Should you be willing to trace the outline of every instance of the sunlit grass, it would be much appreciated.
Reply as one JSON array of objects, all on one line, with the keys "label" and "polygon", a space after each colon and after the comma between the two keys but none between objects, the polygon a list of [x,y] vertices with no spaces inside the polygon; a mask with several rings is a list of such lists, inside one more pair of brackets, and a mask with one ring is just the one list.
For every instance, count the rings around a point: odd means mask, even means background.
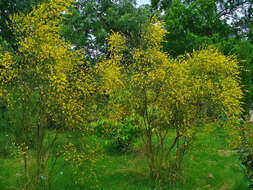
[{"label": "sunlit grass", "polygon": [[[142,147],[142,143],[139,139],[134,145],[134,151],[122,154],[112,154],[104,149],[104,140],[95,136],[83,137],[83,141],[87,142],[92,146],[96,145],[100,147],[99,152],[99,157],[90,175],[90,169],[88,165],[78,169],[76,173],[71,169],[70,165],[66,164],[62,158],[59,158],[52,174],[51,185],[51,189],[72,190],[90,190],[94,189],[109,190],[152,190],[156,189],[189,190],[201,190],[205,189],[220,190],[246,190],[247,186],[244,178],[244,174],[240,167],[236,152],[230,149],[221,132],[214,127],[209,134],[203,132],[198,135],[196,141],[191,149],[184,159],[182,177],[171,186],[170,181],[159,183],[149,178],[149,172]],[[0,190],[17,189],[22,181],[22,163],[21,159],[15,158],[7,154],[8,156],[2,154],[0,158]],[[63,133],[58,142],[63,144],[67,139]],[[0,137],[1,142],[6,141],[6,136],[2,135]],[[81,180],[81,183],[75,183]]]}]

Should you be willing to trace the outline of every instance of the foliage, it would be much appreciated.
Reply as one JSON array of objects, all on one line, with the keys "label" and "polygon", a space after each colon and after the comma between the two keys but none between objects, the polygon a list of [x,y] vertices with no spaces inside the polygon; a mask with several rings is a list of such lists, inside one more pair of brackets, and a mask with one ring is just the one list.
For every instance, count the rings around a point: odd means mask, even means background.
[{"label": "foliage", "polygon": [[[66,142],[63,148],[60,152],[60,153],[64,159],[64,163],[68,166],[67,168],[71,174],[73,179],[73,183],[81,186],[87,184],[87,181],[91,181],[95,184],[97,184],[93,186],[97,189],[99,188],[99,184],[97,180],[97,175],[94,170],[98,160],[101,160],[103,154],[101,154],[101,149],[96,142],[92,142],[91,138],[89,137],[85,137],[81,134],[73,133],[71,133],[72,138],[71,142]],[[65,168],[61,168],[62,171]]]},{"label": "foliage", "polygon": [[244,102],[243,106],[245,115],[249,115],[250,111],[252,107],[253,95],[253,82],[252,78],[253,74],[253,44],[248,41],[242,41],[234,44],[232,50],[229,51],[237,56],[239,63],[241,67],[240,71],[241,83],[244,95],[243,98],[243,102]]},{"label": "foliage", "polygon": [[1,0],[0,5],[0,40],[2,44],[2,41],[7,41],[9,46],[14,47],[15,47],[15,43],[16,41],[15,36],[12,32],[8,26],[9,23],[9,25],[11,24],[11,20],[9,19],[10,15],[19,12],[23,11],[21,12],[27,13],[31,11],[32,7],[33,6],[42,1],[43,0]]},{"label": "foliage", "polygon": [[242,142],[241,146],[238,151],[240,160],[241,160],[241,165],[245,170],[245,174],[247,179],[249,183],[249,188],[252,189],[253,187],[253,137],[253,131],[252,126],[249,120],[247,120],[243,125],[242,123],[241,130]]},{"label": "foliage", "polygon": [[[91,79],[88,65],[83,69],[83,50],[74,51],[70,43],[64,41],[60,34],[60,23],[63,18],[62,12],[67,13],[67,9],[71,4],[72,0],[52,0],[36,5],[29,14],[17,13],[10,17],[12,24],[10,27],[18,40],[18,47],[16,52],[9,52],[1,49],[0,70],[1,78],[0,83],[2,95],[8,98],[8,109],[20,111],[11,113],[22,113],[19,115],[13,115],[11,121],[15,138],[15,143],[20,150],[23,158],[24,166],[25,183],[23,188],[28,189],[49,188],[49,180],[43,180],[42,176],[48,179],[50,177],[48,166],[55,162],[54,158],[50,156],[54,150],[60,130],[56,130],[53,136],[49,138],[47,130],[50,119],[63,124],[62,130],[67,129],[72,131],[77,130],[83,132],[82,128],[86,114],[85,109],[89,107],[92,101],[86,101],[93,91],[95,86]],[[31,156],[31,150],[35,150],[35,154]],[[35,160],[35,163],[32,162],[32,156]],[[29,171],[34,168],[31,173]]]},{"label": "foliage", "polygon": [[136,124],[136,123],[133,117],[128,117],[119,122],[115,122],[111,120],[103,120],[99,121],[93,126],[94,132],[98,137],[105,139],[105,146],[108,150],[108,152],[112,152],[119,153],[130,151],[131,145],[136,141],[140,134],[140,130]]},{"label": "foliage", "polygon": [[[244,148],[248,146],[251,135],[244,129],[238,132],[238,119],[243,112],[241,101],[244,93],[251,90],[250,74],[252,59],[250,41],[237,40],[229,36],[232,32],[231,27],[223,20],[217,17],[217,1],[169,1],[171,8],[165,12],[165,24],[152,17],[145,24],[140,24],[149,12],[148,7],[135,8],[133,0],[115,1],[100,1],[48,0],[33,7],[29,13],[16,13],[9,17],[8,28],[16,41],[14,49],[8,48],[14,44],[1,43],[0,52],[0,102],[9,106],[6,114],[6,107],[1,107],[2,116],[1,129],[6,133],[4,147],[0,149],[0,153],[10,160],[16,160],[23,165],[23,171],[19,170],[19,180],[24,181],[19,188],[26,189],[50,189],[55,181],[52,176],[73,179],[80,189],[93,179],[97,185],[97,173],[101,172],[101,168],[95,171],[98,157],[102,161],[106,156],[97,154],[100,149],[90,142],[93,137],[97,141],[104,140],[93,136],[86,140],[84,136],[89,130],[106,139],[105,143],[118,152],[128,150],[131,144],[140,137],[143,143],[146,162],[141,159],[141,165],[148,164],[151,177],[156,178],[160,187],[160,180],[168,179],[174,182],[182,179],[184,158],[193,159],[187,155],[195,145],[201,131],[207,139],[208,133],[212,133],[214,126],[204,124],[216,121],[222,123],[219,127],[219,135],[229,136],[232,143],[239,144],[243,142]],[[251,176],[251,152],[242,152],[243,163],[249,171],[246,175]],[[240,67],[235,56],[226,56],[213,47],[198,48],[203,44],[215,44],[226,54],[235,53],[244,67]],[[85,58],[84,51],[81,47],[87,48],[89,59],[102,60],[93,64],[82,62]],[[245,110],[249,108],[251,96],[249,92],[244,101],[248,103]],[[64,166],[68,168],[71,173],[63,177]],[[95,128],[89,128],[89,122],[96,122]],[[161,43],[167,52],[171,51],[172,56],[163,52]],[[142,168],[140,173],[147,174],[147,168]],[[117,31],[107,36],[112,28]],[[175,57],[187,51],[191,53]],[[105,58],[97,58],[101,52]],[[164,42],[170,38],[173,43]],[[70,30],[74,30],[71,35],[67,34]],[[85,36],[84,40],[80,37],[81,33]],[[170,29],[170,35],[164,28]],[[65,40],[72,40],[73,45]],[[133,14],[129,14],[130,9]],[[230,48],[231,43],[234,47]]]},{"label": "foliage", "polygon": [[[207,20],[209,25],[213,25],[216,28],[214,24],[216,20],[222,20],[228,23],[232,29],[237,35],[246,34],[246,36],[249,36],[252,29],[252,21],[253,9],[252,5],[253,1],[251,0],[212,0],[208,1],[202,0],[151,0],[151,5],[153,10],[158,10],[167,12],[171,10],[175,4],[179,4],[184,5],[190,9],[192,5],[196,6],[195,8],[200,10],[193,11],[193,16],[201,16],[194,13],[200,12],[202,16],[201,20]],[[210,12],[213,16],[212,20],[209,20]],[[219,34],[223,33],[219,30]],[[213,31],[210,27],[210,32]],[[206,10],[203,13],[202,10]],[[204,31],[205,33],[208,31]]]},{"label": "foliage", "polygon": [[166,10],[164,18],[165,26],[170,33],[165,37],[164,48],[170,55],[176,56],[188,52],[192,52],[193,49],[197,49],[203,45],[208,45],[213,44],[218,42],[222,39],[227,39],[231,33],[231,29],[229,25],[225,21],[220,19],[217,15],[217,9],[215,1],[193,1],[189,3],[183,3],[177,0],[172,2],[170,8]]},{"label": "foliage", "polygon": [[140,32],[141,28],[141,23],[143,23],[149,13],[149,9],[142,7],[136,8],[135,0],[118,0],[114,1],[102,0],[80,0],[75,3],[75,7],[70,9],[72,15],[66,15],[64,20],[64,24],[62,29],[62,33],[65,38],[70,41],[74,44],[76,48],[86,48],[86,58],[93,61],[99,61],[99,56],[104,56],[107,48],[106,45],[106,39],[109,35],[111,31],[120,32],[129,37],[129,41],[128,44],[133,47],[138,43],[138,36]]},{"label": "foliage", "polygon": [[[244,111],[243,115],[248,114],[252,104],[252,55],[252,45],[250,42],[250,34],[251,28],[250,24],[253,20],[248,16],[252,14],[250,1],[224,1],[216,0],[208,1],[198,0],[194,1],[168,0],[164,0],[160,1],[152,1],[154,9],[160,8],[164,10],[164,15],[161,19],[165,22],[165,27],[170,33],[165,36],[163,44],[163,50],[171,55],[175,57],[183,54],[192,52],[195,49],[206,47],[210,45],[217,47],[222,52],[226,55],[230,55],[234,54],[238,57],[239,65],[243,67],[240,70],[240,76],[242,79],[241,84],[243,88],[244,95],[243,99],[244,105]],[[245,25],[245,27],[240,27],[240,24]]]},{"label": "foliage", "polygon": [[[121,45],[124,41],[122,37],[118,34],[113,33],[109,39],[110,49],[110,57],[102,62],[98,67],[99,73],[101,77],[110,80],[110,90],[106,89],[106,93],[110,94],[112,104],[114,112],[119,107],[119,113],[123,112],[127,115],[132,112],[134,115],[142,132],[142,136],[145,148],[151,176],[160,178],[162,170],[173,167],[180,169],[183,158],[190,146],[194,136],[203,122],[213,121],[221,118],[225,116],[231,125],[229,130],[234,130],[233,123],[242,111],[240,101],[242,97],[242,93],[239,83],[239,67],[235,57],[231,56],[227,57],[212,48],[202,49],[198,51],[194,51],[192,55],[188,55],[174,59],[162,52],[160,43],[167,32],[162,28],[162,23],[152,17],[150,24],[147,24],[141,39],[142,43],[139,48],[132,49],[132,61],[127,69],[121,66],[120,61],[123,56],[122,51],[125,47]],[[168,141],[169,131],[173,131],[173,140],[169,142]],[[174,149],[176,153],[176,157],[172,157]],[[125,106],[119,106],[123,101]],[[170,145],[165,146],[168,142]],[[111,67],[112,69],[106,70]]]},{"label": "foliage", "polygon": [[253,14],[253,1],[251,0],[239,0],[235,1],[231,0],[216,0],[218,9],[218,16],[223,19],[228,20],[226,21],[230,20],[230,24],[233,28],[235,32],[239,35],[245,32],[246,36],[249,36],[250,30],[252,30],[252,26],[253,20],[252,18]]}]

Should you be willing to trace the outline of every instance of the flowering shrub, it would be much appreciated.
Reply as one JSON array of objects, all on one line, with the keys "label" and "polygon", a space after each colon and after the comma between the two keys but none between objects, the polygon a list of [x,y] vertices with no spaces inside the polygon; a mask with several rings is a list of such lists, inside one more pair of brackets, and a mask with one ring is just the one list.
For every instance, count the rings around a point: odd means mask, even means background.
[{"label": "flowering shrub", "polygon": [[[152,18],[150,23],[143,26],[144,30],[139,48],[129,50],[131,57],[127,66],[122,64],[123,50],[127,48],[124,44],[125,40],[119,33],[113,33],[109,39],[109,57],[102,62],[99,67],[98,72],[103,81],[107,81],[105,86],[110,86],[104,90],[111,96],[110,104],[112,112],[118,113],[114,119],[116,120],[132,113],[135,117],[142,132],[142,137],[145,148],[151,176],[157,178],[161,178],[161,171],[168,171],[169,168],[180,169],[183,158],[190,146],[194,136],[203,123],[214,121],[225,117],[228,125],[224,125],[233,135],[237,134],[236,127],[233,127],[234,122],[236,123],[242,110],[240,101],[242,97],[242,92],[239,83],[239,66],[234,56],[225,56],[213,48],[202,49],[186,55],[174,59],[161,51],[161,44],[163,37],[167,32],[163,29],[162,24],[156,18]],[[172,156],[175,152],[177,156]]]},{"label": "flowering shrub", "polygon": [[140,129],[136,124],[136,123],[133,118],[134,117],[127,117],[122,120],[118,122],[115,122],[111,120],[102,120],[97,122],[93,127],[95,134],[100,137],[105,139],[105,147],[109,152],[113,152],[117,153],[130,151],[132,143],[134,143],[139,136],[140,134]]},{"label": "flowering shrub", "polygon": [[[30,13],[26,15],[21,13],[14,14],[10,19],[12,23],[9,25],[18,40],[16,45],[17,49],[11,52],[6,51],[1,47],[0,58],[0,95],[6,97],[8,104],[8,109],[13,110],[19,110],[18,115],[13,115],[10,121],[14,129],[15,143],[18,147],[20,154],[23,158],[25,182],[24,189],[36,189],[40,186],[44,188],[49,187],[49,181],[48,167],[53,160],[52,152],[59,135],[59,130],[54,130],[54,137],[48,138],[47,128],[52,120],[65,126],[60,130],[83,131],[84,121],[86,110],[92,103],[89,98],[95,87],[96,86],[90,74],[89,63],[83,68],[83,50],[74,51],[70,43],[66,42],[60,35],[61,21],[63,17],[62,12],[68,13],[67,7],[71,6],[72,0],[50,0],[34,7]],[[30,160],[28,154],[31,149],[35,151],[34,155],[35,163]],[[45,179],[40,178],[44,175]]]}]

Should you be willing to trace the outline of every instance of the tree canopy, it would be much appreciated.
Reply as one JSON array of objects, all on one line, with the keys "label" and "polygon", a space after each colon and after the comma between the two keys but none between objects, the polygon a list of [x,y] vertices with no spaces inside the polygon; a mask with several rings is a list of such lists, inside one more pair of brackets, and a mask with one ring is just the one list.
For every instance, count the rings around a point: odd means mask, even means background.
[{"label": "tree canopy", "polygon": [[36,5],[38,3],[44,1],[42,0],[1,0],[0,3],[0,36],[1,40],[5,40],[6,41],[11,45],[13,46],[15,42],[15,37],[10,29],[8,25],[8,23],[11,24],[11,21],[9,17],[15,13],[20,12],[27,13],[32,10],[32,7]]},{"label": "tree canopy", "polygon": [[141,24],[145,21],[149,13],[149,9],[144,7],[136,8],[136,0],[118,0],[114,1],[106,0],[81,0],[75,3],[75,8],[70,9],[72,15],[66,16],[62,30],[62,34],[67,40],[71,41],[76,48],[86,48],[87,57],[90,59],[97,59],[100,55],[104,55],[106,50],[106,39],[112,31],[116,32],[120,32],[129,37],[130,37],[129,45],[133,46],[136,45],[141,28]]},{"label": "tree canopy", "polygon": [[152,0],[152,7],[154,11],[163,11],[161,18],[165,24],[165,28],[170,32],[165,36],[165,40],[163,43],[163,49],[171,55],[175,57],[194,50],[201,48],[201,47],[214,46],[227,55],[237,55],[241,66],[241,74],[244,93],[244,105],[245,113],[248,113],[252,103],[252,76],[253,60],[251,54],[252,50],[252,0],[238,0],[234,1],[230,0],[213,0],[209,1],[201,0]]}]

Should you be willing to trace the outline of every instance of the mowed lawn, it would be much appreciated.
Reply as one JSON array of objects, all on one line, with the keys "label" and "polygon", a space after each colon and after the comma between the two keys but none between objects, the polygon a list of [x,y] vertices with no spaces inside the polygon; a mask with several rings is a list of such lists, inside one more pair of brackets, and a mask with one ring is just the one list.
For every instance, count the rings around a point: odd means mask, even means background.
[{"label": "mowed lawn", "polygon": [[[92,166],[89,164],[80,168],[73,169],[70,165],[65,163],[63,158],[59,158],[52,174],[51,183],[52,190],[87,190],[91,189],[106,190],[156,190],[160,189],[183,190],[203,190],[207,189],[218,190],[247,190],[247,183],[244,177],[244,171],[238,159],[237,152],[229,148],[227,140],[220,129],[214,126],[208,126],[208,130],[204,130],[198,134],[192,148],[187,154],[184,160],[184,165],[181,177],[175,182],[172,185],[169,180],[163,182],[155,181],[149,178],[149,172],[142,145],[141,140],[137,140],[132,146],[132,150],[127,153],[112,153],[106,148],[104,139],[95,136],[83,137],[83,141],[87,142],[91,146],[99,147],[96,160]],[[19,189],[22,179],[22,160],[16,157],[6,153],[8,146],[8,137],[3,133],[1,136],[0,175],[0,190],[10,190]],[[64,143],[65,137],[63,133],[59,143]]]}]

